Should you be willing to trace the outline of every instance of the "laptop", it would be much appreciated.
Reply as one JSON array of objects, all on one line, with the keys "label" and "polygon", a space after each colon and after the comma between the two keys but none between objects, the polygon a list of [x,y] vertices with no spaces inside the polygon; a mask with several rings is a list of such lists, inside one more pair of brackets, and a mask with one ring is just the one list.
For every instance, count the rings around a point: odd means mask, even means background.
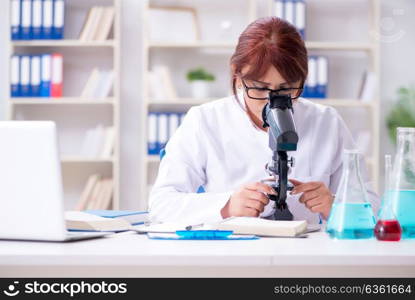
[{"label": "laptop", "polygon": [[0,121],[0,239],[27,240],[52,241],[71,241],[101,237],[109,233],[83,232],[69,232],[66,227],[64,218],[63,191],[56,128],[55,122],[50,121]]}]

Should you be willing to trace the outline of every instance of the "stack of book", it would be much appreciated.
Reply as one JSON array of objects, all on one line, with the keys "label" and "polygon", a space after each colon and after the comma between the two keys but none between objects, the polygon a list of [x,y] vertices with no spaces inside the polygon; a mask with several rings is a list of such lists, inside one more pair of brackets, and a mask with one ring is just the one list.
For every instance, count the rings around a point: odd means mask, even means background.
[{"label": "stack of book", "polygon": [[11,91],[11,97],[62,97],[63,80],[63,56],[59,53],[54,53],[50,54],[24,55],[13,55],[11,58],[11,73],[10,77]]},{"label": "stack of book", "polygon": [[322,56],[309,56],[308,63],[308,77],[306,81],[302,97],[309,98],[327,98],[328,76],[328,61],[326,57]]},{"label": "stack of book", "polygon": [[103,41],[108,39],[109,37],[114,20],[114,7],[94,6],[89,11],[79,36],[80,41]]},{"label": "stack of book", "polygon": [[164,101],[168,100],[173,101],[177,99],[177,94],[172,78],[171,73],[169,69],[166,65],[154,65],[151,71],[149,71],[148,76],[149,92],[150,98],[154,101]]},{"label": "stack of book", "polygon": [[306,6],[304,0],[274,0],[274,11],[276,16],[289,22],[295,26],[298,30],[304,40],[305,38],[306,16]]},{"label": "stack of book", "polygon": [[184,117],[185,113],[167,112],[150,112],[148,118],[148,155],[158,155],[161,149],[163,149],[169,139],[174,133],[181,123]]},{"label": "stack of book", "polygon": [[105,127],[101,125],[97,125],[96,127],[88,129],[85,134],[83,142],[81,146],[80,155],[87,158],[110,158],[113,153],[115,141],[115,131],[113,126]]},{"label": "stack of book", "polygon": [[103,210],[111,208],[111,202],[113,195],[113,179],[104,177],[99,174],[94,174],[89,177],[78,202],[76,205],[75,210],[84,210],[88,209],[93,210]]},{"label": "stack of book", "polygon": [[49,39],[63,39],[64,35],[64,15],[65,5],[64,0],[11,0],[11,39],[14,40]]},{"label": "stack of book", "polygon": [[114,80],[114,72],[111,70],[99,70],[98,68],[94,68],[91,73],[81,93],[81,98],[99,98],[103,99],[109,96],[110,93],[113,86]]}]

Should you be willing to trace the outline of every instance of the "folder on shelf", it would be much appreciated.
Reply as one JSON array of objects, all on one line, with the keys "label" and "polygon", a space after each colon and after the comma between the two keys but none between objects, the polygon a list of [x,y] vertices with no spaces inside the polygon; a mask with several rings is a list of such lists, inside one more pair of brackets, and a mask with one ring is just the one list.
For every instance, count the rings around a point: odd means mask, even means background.
[{"label": "folder on shelf", "polygon": [[11,38],[13,40],[19,40],[21,37],[21,0],[11,0],[10,5],[10,10]]},{"label": "folder on shelf", "polygon": [[21,26],[22,24],[21,31],[21,39],[26,40],[28,40],[32,38],[32,4],[31,0],[22,0],[21,7],[22,12],[21,13]]},{"label": "folder on shelf", "polygon": [[294,4],[295,6],[295,10],[294,8],[295,14],[295,25],[302,37],[305,39],[305,35],[306,17],[306,5],[304,1],[302,0],[297,0]]},{"label": "folder on shelf", "polygon": [[51,93],[51,55],[49,54],[44,54],[42,55],[41,56],[41,76],[40,93],[40,97],[50,97]]},{"label": "folder on shelf", "polygon": [[20,59],[20,80],[21,96],[24,97],[29,97],[30,95],[30,56],[28,55],[22,55]]},{"label": "folder on shelf", "polygon": [[53,16],[52,31],[51,33],[52,39],[62,39],[64,34],[64,0],[53,0]]},{"label": "folder on shelf", "polygon": [[32,39],[41,39],[42,37],[42,0],[32,0]]},{"label": "folder on shelf", "polygon": [[114,7],[104,7],[102,12],[101,17],[98,23],[98,27],[97,27],[93,36],[93,39],[99,41],[103,41],[108,39],[113,23],[115,14]]},{"label": "folder on shelf", "polygon": [[316,96],[319,98],[326,98],[327,96],[328,73],[328,62],[327,58],[323,56],[319,56],[318,58],[317,56],[317,79],[316,92]]},{"label": "folder on shelf", "polygon": [[52,65],[51,80],[51,97],[62,97],[63,81],[63,58],[61,54],[57,53],[53,53],[52,56],[51,67]]},{"label": "folder on shelf", "polygon": [[10,66],[10,81],[11,97],[19,97],[20,95],[20,58],[18,55],[14,55],[11,57]]},{"label": "folder on shelf", "polygon": [[282,0],[275,0],[274,3],[274,10],[275,16],[281,19],[284,19],[284,1]]},{"label": "folder on shelf", "polygon": [[153,112],[150,112],[148,118],[148,154],[151,155],[158,155],[158,149],[157,145],[158,135],[157,129],[158,125],[158,121],[157,114]]},{"label": "folder on shelf", "polygon": [[176,113],[169,113],[168,116],[168,128],[169,130],[168,135],[168,139],[170,139],[179,126],[179,115]]},{"label": "folder on shelf", "polygon": [[30,97],[39,97],[40,95],[41,72],[41,57],[38,55],[35,55],[31,56],[31,63],[30,70],[31,68],[30,77]]},{"label": "folder on shelf", "polygon": [[51,39],[52,37],[53,16],[53,0],[43,0],[42,4],[42,31],[41,38],[44,39]]},{"label": "folder on shelf", "polygon": [[316,57],[312,56],[310,56],[308,60],[308,75],[304,92],[303,97],[314,98],[316,98],[316,94],[317,76],[317,64]]},{"label": "folder on shelf", "polygon": [[101,175],[99,174],[93,174],[88,177],[86,184],[83,190],[80,198],[76,206],[75,205],[75,210],[85,210],[88,204],[89,197],[92,192],[94,188],[96,183],[101,179]]},{"label": "folder on shelf", "polygon": [[286,21],[294,25],[295,25],[294,18],[295,17],[294,10],[295,6],[293,1],[286,0],[284,3],[284,17]]},{"label": "folder on shelf", "polygon": [[158,144],[157,146],[158,150],[164,149],[168,140],[168,118],[167,114],[163,113],[159,113],[158,116],[158,127],[159,125],[158,132]]}]

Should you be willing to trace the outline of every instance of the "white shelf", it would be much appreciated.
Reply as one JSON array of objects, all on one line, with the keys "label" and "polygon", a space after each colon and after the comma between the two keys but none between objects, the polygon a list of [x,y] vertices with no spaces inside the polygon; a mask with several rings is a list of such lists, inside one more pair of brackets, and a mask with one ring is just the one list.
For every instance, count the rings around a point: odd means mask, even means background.
[{"label": "white shelf", "polygon": [[[341,99],[329,98],[325,99],[315,98],[306,98],[306,99],[320,104],[339,107],[373,107],[373,102],[363,102],[357,99]],[[178,99],[174,99],[163,101],[149,101],[148,105],[152,107],[159,106],[170,106],[168,105],[174,106],[187,105],[185,106],[192,105],[198,105],[219,99],[219,98],[198,99],[186,98],[182,98]]]},{"label": "white shelf", "polygon": [[64,163],[113,163],[114,161],[114,159],[110,157],[108,158],[92,158],[76,156],[64,156],[62,157],[61,158],[61,162]]},{"label": "white shelf", "polygon": [[368,43],[346,42],[325,42],[311,41],[307,41],[305,42],[307,49],[312,50],[337,50],[342,51],[340,50],[359,51],[371,51],[374,49],[375,45]]},{"label": "white shelf", "polygon": [[[349,42],[334,42],[306,41],[305,43],[307,48],[310,50],[339,50],[362,51],[369,51],[373,50],[375,46],[371,43]],[[162,48],[219,48],[235,48],[236,43],[224,43],[206,42],[184,43],[156,43],[154,42],[149,44],[149,48],[155,48],[153,49]]]},{"label": "white shelf", "polygon": [[31,98],[10,98],[10,104],[15,105],[72,105],[70,104],[77,105],[114,105],[114,98],[97,99],[89,98],[72,97],[52,98],[33,97]]},{"label": "white shelf", "polygon": [[156,163],[160,162],[160,157],[157,155],[147,155],[147,162],[152,163]]},{"label": "white shelf", "polygon": [[14,41],[10,44],[14,47],[113,47],[116,45],[116,41],[112,40],[100,41],[82,41],[74,39],[75,40],[36,40]]}]

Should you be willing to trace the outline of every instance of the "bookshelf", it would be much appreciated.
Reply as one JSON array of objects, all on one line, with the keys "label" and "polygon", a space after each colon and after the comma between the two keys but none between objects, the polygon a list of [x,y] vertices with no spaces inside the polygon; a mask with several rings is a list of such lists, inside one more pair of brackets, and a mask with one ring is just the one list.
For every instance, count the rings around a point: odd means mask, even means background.
[{"label": "bookshelf", "polygon": [[[63,96],[59,98],[45,97],[25,97],[11,98],[9,92],[7,102],[7,120],[50,120],[55,121],[57,125],[64,193],[65,209],[69,210],[74,208],[80,197],[89,176],[98,173],[105,177],[112,177],[114,187],[111,208],[118,209],[120,205],[119,187],[120,169],[119,161],[120,151],[119,137],[120,131],[120,61],[121,35],[120,24],[121,0],[71,0],[65,2],[65,28],[64,39],[58,40],[11,40],[8,34],[9,54],[38,54],[60,52],[63,56]],[[94,6],[114,6],[114,19],[109,39],[100,41],[84,41],[78,40],[78,36],[88,12]],[[113,126],[115,133],[113,154],[109,157],[86,157],[78,154],[87,130],[98,125]],[[113,70],[114,75],[111,95],[103,98],[81,97],[81,92],[91,72],[95,67]]]},{"label": "bookshelf", "polygon": [[[230,95],[229,78],[221,74],[229,74],[228,61],[234,49],[239,33],[253,20],[259,17],[273,15],[273,0],[235,0],[226,2],[214,0],[208,4],[203,1],[175,1],[173,4],[195,8],[198,13],[205,13],[204,18],[200,15],[202,38],[195,42],[180,43],[174,42],[151,42],[147,34],[149,26],[149,10],[152,5],[172,6],[172,0],[146,0],[142,14],[144,22],[142,30],[144,51],[143,62],[143,94],[142,109],[143,113],[142,130],[139,135],[143,149],[143,153],[147,153],[147,112],[158,111],[186,111],[191,107]],[[349,1],[335,0],[306,0],[306,45],[310,55],[320,54],[329,57],[329,91],[327,99],[309,99],[319,103],[335,107],[346,121],[353,134],[359,130],[370,131],[370,145],[365,157],[375,190],[379,188],[378,184],[379,164],[379,109],[380,97],[379,84],[376,85],[373,99],[368,102],[359,100],[357,94],[364,70],[374,72],[378,82],[380,77],[379,62],[379,43],[373,33],[378,31],[380,16],[380,3],[376,0],[353,0]],[[189,94],[189,88],[183,78],[187,69],[199,65],[211,67],[215,74],[220,74],[218,81],[222,81],[223,85],[215,84],[214,89],[219,88],[221,92],[205,99],[193,99]],[[178,89],[179,98],[156,101],[150,97],[148,85],[149,79],[149,71],[153,64],[164,63],[174,70],[174,83]],[[236,26],[233,26],[233,36],[228,39],[215,40],[206,30],[216,30],[213,22],[220,23],[220,17],[208,13],[214,11],[225,11],[229,15],[236,14],[243,15]],[[139,168],[142,173],[140,187],[143,192],[142,199],[147,202],[149,192],[157,174],[159,159],[158,155],[145,155]],[[359,114],[364,117],[357,122],[353,120]],[[355,128],[356,123],[364,123],[362,128]],[[213,20],[209,29],[208,17]],[[229,16],[233,23],[237,22],[235,18]],[[229,10],[228,4],[234,8]],[[145,208],[147,203],[141,203]],[[318,14],[319,18],[312,18]]]}]

